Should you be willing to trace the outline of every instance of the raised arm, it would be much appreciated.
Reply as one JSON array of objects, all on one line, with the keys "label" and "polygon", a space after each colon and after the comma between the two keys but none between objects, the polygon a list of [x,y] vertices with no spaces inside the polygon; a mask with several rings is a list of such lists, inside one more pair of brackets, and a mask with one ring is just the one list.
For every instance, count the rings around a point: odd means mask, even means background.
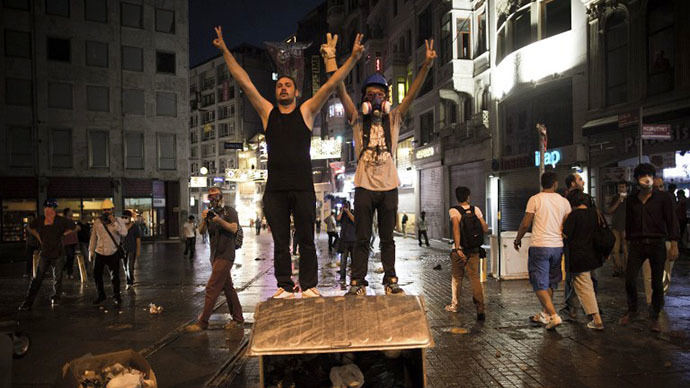
[{"label": "raised arm", "polygon": [[[329,33],[327,35],[327,43],[321,45],[320,51],[325,63],[326,71],[328,73],[334,73],[337,69],[337,64],[335,61],[336,46],[338,38],[337,34],[333,36]],[[348,95],[343,80],[336,85],[336,91],[337,95],[344,107],[344,110],[348,121],[351,122],[356,112],[356,108],[350,96]]]},{"label": "raised arm", "polygon": [[221,50],[226,64],[232,76],[238,83],[247,96],[251,104],[262,119],[263,128],[265,129],[267,124],[269,115],[274,106],[260,94],[251,80],[247,73],[238,63],[234,57],[227,48],[223,39],[222,28],[219,26],[214,28],[217,36],[213,41],[214,46]]},{"label": "raised arm", "polygon": [[425,40],[426,50],[426,54],[424,62],[412,84],[408,92],[408,93],[398,107],[400,114],[404,116],[407,112],[412,102],[416,97],[420,90],[427,76],[430,69],[433,65],[433,62],[437,55],[433,47],[433,39],[429,40]]}]

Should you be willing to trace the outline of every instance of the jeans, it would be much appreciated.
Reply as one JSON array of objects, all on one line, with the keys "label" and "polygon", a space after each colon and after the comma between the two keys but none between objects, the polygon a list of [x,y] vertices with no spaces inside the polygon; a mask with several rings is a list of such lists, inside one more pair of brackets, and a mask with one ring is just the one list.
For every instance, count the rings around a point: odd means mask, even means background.
[{"label": "jeans", "polygon": [[395,266],[395,243],[393,237],[393,230],[395,225],[398,203],[398,190],[382,191],[373,191],[358,187],[355,191],[355,211],[354,209],[356,242],[352,263],[351,284],[367,285],[366,279],[370,249],[370,244],[374,211],[377,211],[381,252],[381,260],[384,271],[383,284],[388,284],[391,278],[396,277]]},{"label": "jeans", "polygon": [[550,288],[555,290],[562,279],[561,263],[563,250],[563,247],[530,247],[528,251],[528,269],[530,281],[534,291],[547,290]]},{"label": "jeans", "polygon": [[418,236],[419,246],[422,246],[422,236],[424,236],[424,239],[426,246],[429,246],[429,241],[428,237],[427,232],[426,230],[419,230],[418,232]]},{"label": "jeans", "polygon": [[341,242],[341,254],[340,277],[340,281],[345,283],[346,277],[346,271],[347,267],[348,257],[352,260],[355,243],[353,242]]},{"label": "jeans", "polygon": [[116,300],[120,298],[120,274],[119,267],[120,255],[116,253],[116,254],[107,256],[96,253],[94,261],[94,277],[99,297],[105,297],[103,278],[103,273],[105,266],[108,266],[109,271],[110,271],[113,296]]},{"label": "jeans", "polygon": [[336,232],[327,232],[328,236],[328,244],[329,252],[332,252],[338,239],[338,233]]},{"label": "jeans", "polygon": [[222,291],[225,295],[229,311],[233,320],[240,323],[244,322],[242,309],[239,298],[232,281],[231,270],[233,265],[233,261],[222,259],[216,259],[212,261],[212,272],[206,286],[204,308],[198,319],[200,326],[206,328],[217,299]]},{"label": "jeans", "polygon": [[195,255],[195,251],[196,237],[192,237],[190,238],[186,238],[185,243],[185,250],[183,254],[183,255],[187,255],[189,253],[190,260]]},{"label": "jeans", "polygon": [[628,250],[628,259],[625,278],[626,278],[625,284],[627,297],[628,312],[637,312],[637,278],[641,267],[645,260],[649,260],[652,276],[651,282],[652,292],[652,308],[651,317],[655,319],[657,318],[664,305],[663,280],[663,275],[666,258],[666,247],[663,239],[657,239],[653,240],[630,240]]},{"label": "jeans", "polygon": [[125,257],[123,259],[123,266],[126,277],[126,282],[129,286],[134,284],[134,274],[135,262],[137,257],[135,251],[131,252],[127,252]]},{"label": "jeans", "polygon": [[314,226],[316,197],[314,191],[268,191],[263,195],[264,213],[271,229],[274,243],[274,269],[278,287],[282,288],[287,291],[292,293],[295,285],[292,279],[292,267],[290,251],[290,215],[293,214],[297,240],[300,248],[299,269],[299,283],[302,291],[314,287],[318,284],[318,273],[316,253],[314,238]]},{"label": "jeans", "polygon": [[72,276],[74,272],[74,264],[77,246],[77,244],[73,244],[71,245],[66,245],[64,246],[66,258],[65,259],[64,270],[66,271],[67,275]]},{"label": "jeans", "polygon": [[25,299],[25,303],[30,306],[33,304],[42,284],[45,274],[49,267],[52,267],[53,275],[53,297],[60,298],[62,287],[62,278],[65,258],[63,256],[51,259],[41,256],[39,262],[35,277],[32,280],[27,295]]}]

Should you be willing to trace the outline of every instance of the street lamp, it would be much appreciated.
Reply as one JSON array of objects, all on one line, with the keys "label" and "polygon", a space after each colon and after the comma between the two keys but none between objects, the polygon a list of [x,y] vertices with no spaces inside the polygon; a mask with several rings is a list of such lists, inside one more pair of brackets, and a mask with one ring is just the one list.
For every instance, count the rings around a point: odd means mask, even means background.
[{"label": "street lamp", "polygon": [[206,175],[208,173],[208,169],[204,166],[205,167],[201,167],[200,170],[199,170],[202,175]]}]

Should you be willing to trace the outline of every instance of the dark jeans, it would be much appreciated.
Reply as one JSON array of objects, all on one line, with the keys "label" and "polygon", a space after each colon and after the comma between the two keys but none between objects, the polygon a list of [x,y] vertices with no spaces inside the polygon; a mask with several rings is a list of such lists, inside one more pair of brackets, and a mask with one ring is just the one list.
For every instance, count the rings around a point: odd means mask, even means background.
[{"label": "dark jeans", "polygon": [[134,274],[135,262],[137,257],[136,255],[136,251],[131,252],[127,252],[123,260],[123,266],[126,277],[126,282],[129,286],[134,284]]},{"label": "dark jeans", "polygon": [[260,235],[261,229],[261,225],[262,224],[258,223],[255,228],[256,232],[256,235]]},{"label": "dark jeans", "polygon": [[340,277],[340,281],[344,283],[346,279],[346,275],[348,256],[352,260],[355,244],[355,242],[346,242],[342,241],[341,244],[341,254]]},{"label": "dark jeans", "polygon": [[626,271],[626,279],[625,283],[627,296],[628,311],[633,312],[637,312],[637,278],[641,267],[645,260],[649,260],[652,273],[652,278],[651,282],[652,290],[652,308],[651,317],[655,319],[657,318],[664,305],[663,279],[663,275],[666,258],[666,247],[663,239],[656,239],[654,240],[630,240],[628,250],[628,259]]},{"label": "dark jeans", "polygon": [[185,250],[183,254],[183,255],[187,255],[189,252],[189,257],[191,258],[195,255],[195,251],[196,237],[192,237],[190,238],[186,238],[185,243]]},{"label": "dark jeans", "polygon": [[240,323],[244,322],[242,309],[239,298],[232,281],[231,270],[233,265],[233,261],[222,259],[216,259],[212,261],[212,272],[206,286],[204,309],[198,318],[199,324],[204,328],[208,327],[208,322],[220,293],[224,292],[226,299],[227,305],[233,321]]},{"label": "dark jeans", "polygon": [[293,292],[294,284],[292,277],[292,268],[290,250],[290,215],[293,214],[297,240],[300,248],[299,271],[299,281],[302,291],[316,286],[318,282],[318,269],[314,239],[315,195],[314,191],[267,191],[263,197],[264,213],[271,230],[274,243],[274,270],[278,286],[289,292]]},{"label": "dark jeans", "polygon": [[354,214],[355,218],[356,242],[352,264],[351,282],[355,281],[362,285],[368,285],[365,279],[368,271],[368,262],[372,230],[373,212],[377,211],[381,252],[381,260],[384,271],[383,284],[388,284],[391,277],[396,277],[395,266],[395,243],[393,237],[393,232],[398,204],[398,190],[382,191],[372,191],[362,188],[355,188],[355,207]]},{"label": "dark jeans", "polygon": [[66,245],[64,246],[66,258],[65,260],[64,269],[66,271],[67,275],[72,276],[74,272],[74,262],[77,248],[77,244],[73,244],[71,245]]},{"label": "dark jeans", "polygon": [[327,232],[328,236],[328,246],[329,252],[332,252],[338,239],[338,233],[336,232]]},{"label": "dark jeans", "polygon": [[65,257],[49,259],[45,257],[41,256],[39,260],[36,276],[32,279],[25,301],[30,306],[33,304],[42,284],[45,274],[49,267],[52,267],[53,275],[53,296],[59,298],[61,294],[62,286],[62,280]]},{"label": "dark jeans", "polygon": [[424,236],[424,240],[426,245],[429,246],[429,242],[427,232],[426,230],[422,231],[423,230],[419,230],[418,233],[418,239],[420,247],[422,244],[422,236]]},{"label": "dark jeans", "polygon": [[107,256],[96,253],[94,261],[94,277],[99,297],[105,297],[103,278],[103,272],[106,265],[110,272],[113,295],[114,298],[120,298],[120,275],[119,266],[120,256],[117,254]]}]

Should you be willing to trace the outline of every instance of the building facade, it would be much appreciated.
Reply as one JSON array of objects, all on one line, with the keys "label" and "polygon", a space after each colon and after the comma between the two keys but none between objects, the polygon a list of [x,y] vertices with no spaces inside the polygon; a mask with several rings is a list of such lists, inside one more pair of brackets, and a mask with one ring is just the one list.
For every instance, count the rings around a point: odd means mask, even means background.
[{"label": "building facade", "polygon": [[67,0],[43,1],[4,1],[0,21],[3,36],[0,65],[0,122],[3,156],[0,160],[0,175],[5,183],[0,190],[2,205],[2,242],[22,241],[22,225],[27,214],[41,212],[40,205],[46,197],[57,198],[60,206],[73,208],[76,217],[94,217],[100,215],[100,202],[106,198],[113,199],[118,212],[124,208],[136,211],[146,238],[166,239],[179,237],[182,219],[188,214],[188,140],[187,129],[188,105],[184,98],[188,90],[188,3],[182,0],[121,2],[112,0],[74,1]]}]

